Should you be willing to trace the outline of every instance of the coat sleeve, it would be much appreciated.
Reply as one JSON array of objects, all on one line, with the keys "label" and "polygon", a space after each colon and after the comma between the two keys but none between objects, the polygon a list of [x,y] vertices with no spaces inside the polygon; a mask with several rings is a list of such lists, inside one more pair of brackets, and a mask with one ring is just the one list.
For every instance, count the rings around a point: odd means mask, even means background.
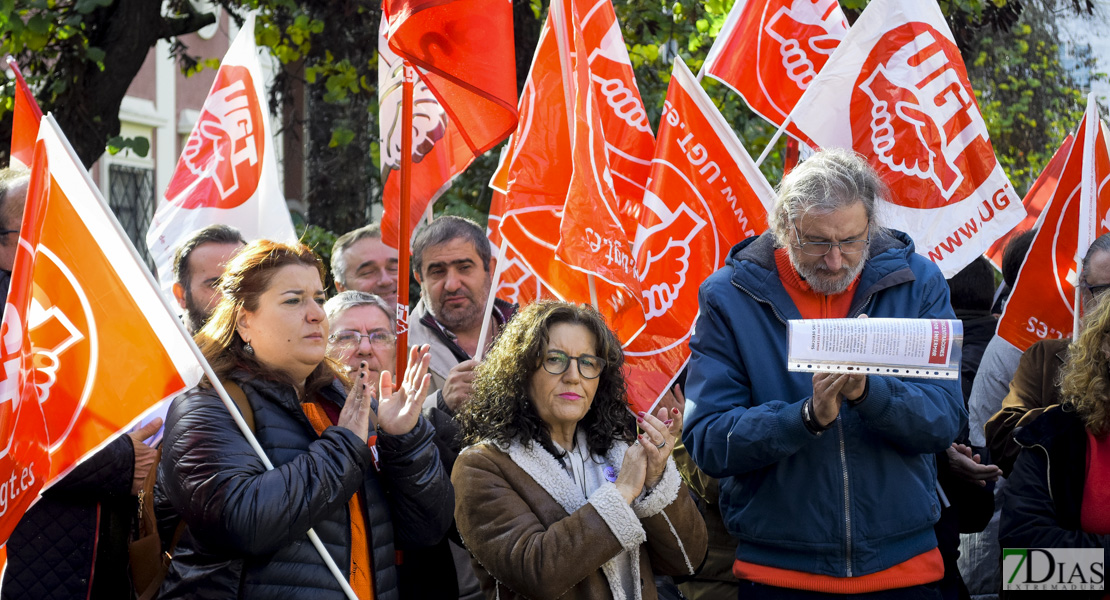
[{"label": "coat sleeve", "polygon": [[455,514],[458,530],[467,548],[486,571],[495,579],[523,596],[539,599],[558,598],[623,550],[634,548],[645,540],[645,533],[636,516],[612,484],[603,485],[591,495],[588,502],[575,512],[546,528],[488,453],[497,451],[480,445],[469,449],[460,455],[452,474],[458,500]]},{"label": "coat sleeve", "polygon": [[646,549],[654,571],[658,574],[692,577],[705,557],[707,549],[707,536],[705,523],[679,473],[673,460],[668,460],[662,479],[646,497],[632,505],[633,510],[640,519],[647,536]]},{"label": "coat sleeve", "polygon": [[1110,536],[1090,534],[1079,530],[1066,529],[1059,524],[1048,484],[1048,461],[1043,449],[1031,448],[1020,452],[1011,475],[1007,480],[1006,491],[999,524],[999,541],[1002,548],[1099,548],[1110,549]]},{"label": "coat sleeve", "polygon": [[401,547],[417,548],[434,544],[443,538],[452,523],[455,499],[452,485],[433,440],[436,432],[425,418],[420,418],[411,432],[398,436],[379,433],[378,443],[381,454],[382,471],[391,491],[389,498],[397,544]]},{"label": "coat sleeve", "polygon": [[220,400],[206,390],[196,390],[174,401],[167,417],[161,472],[170,474],[163,483],[167,496],[188,525],[191,535],[204,544],[238,554],[266,555],[303,538],[317,519],[345,505],[362,485],[365,470],[371,468],[371,451],[355,434],[344,428],[330,427],[301,456],[268,472],[228,414],[228,410]]},{"label": "coat sleeve", "polygon": [[708,475],[715,478],[743,474],[778,462],[792,455],[818,437],[806,428],[801,418],[801,408],[805,398],[773,399],[754,406],[752,396],[752,380],[736,342],[736,336],[742,334],[728,327],[723,316],[726,311],[708,284],[699,291],[699,305],[701,309],[690,344],[691,358],[685,392],[687,403],[682,441],[697,465]]},{"label": "coat sleeve", "polygon": [[[896,448],[908,453],[933,454],[946,450],[967,424],[968,417],[958,380],[926,379],[905,379],[882,376],[868,376],[867,397],[855,407],[844,407],[857,411],[868,428]],[[939,270],[929,264],[927,279],[923,285],[921,305],[917,319],[956,319],[950,304],[948,287]],[[927,260],[914,254],[910,261]]]},{"label": "coat sleeve", "polygon": [[1021,358],[1010,385],[1009,393],[1004,398],[1000,411],[987,421],[984,428],[985,435],[992,459],[1003,471],[1003,475],[1008,477],[1013,469],[1021,447],[1014,439],[1013,435],[1017,428],[1026,424],[1043,412],[1046,407],[1055,400],[1042,398],[1042,392],[1045,388],[1045,361],[1054,358],[1046,352],[1045,344],[1033,344]]},{"label": "coat sleeve", "polygon": [[130,495],[134,472],[134,452],[131,438],[125,434],[121,434],[109,444],[77,466],[73,470],[43,493],[44,497],[55,499],[78,498],[82,500],[101,500],[113,497],[124,497]]}]

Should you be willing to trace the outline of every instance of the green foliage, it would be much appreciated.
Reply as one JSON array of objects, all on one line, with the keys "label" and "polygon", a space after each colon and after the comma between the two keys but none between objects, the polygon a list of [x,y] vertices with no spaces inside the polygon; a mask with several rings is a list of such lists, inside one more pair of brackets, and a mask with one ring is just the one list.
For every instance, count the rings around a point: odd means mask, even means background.
[{"label": "green foliage", "polygon": [[329,295],[334,292],[332,276],[330,271],[331,251],[338,236],[333,232],[318,226],[309,224],[298,214],[292,213],[295,228],[300,242],[312,249],[315,254],[320,257],[324,265],[328,266],[326,286],[330,288]]},{"label": "green foliage", "polygon": [[140,157],[146,157],[150,149],[150,139],[143,137],[125,138],[121,136],[114,136],[107,141],[107,149],[110,155],[115,155],[121,151],[130,150]]}]

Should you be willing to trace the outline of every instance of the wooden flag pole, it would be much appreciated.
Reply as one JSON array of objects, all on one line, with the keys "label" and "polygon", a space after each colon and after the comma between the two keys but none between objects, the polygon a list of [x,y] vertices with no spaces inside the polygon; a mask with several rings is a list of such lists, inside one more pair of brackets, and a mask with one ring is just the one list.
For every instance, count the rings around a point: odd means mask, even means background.
[{"label": "wooden flag pole", "polygon": [[403,84],[401,133],[402,137],[401,159],[398,240],[398,301],[396,309],[397,321],[396,360],[395,381],[402,381],[407,366],[408,348],[408,316],[410,261],[410,218],[412,163],[412,139],[414,80],[416,76],[415,70],[406,59],[403,63]]}]

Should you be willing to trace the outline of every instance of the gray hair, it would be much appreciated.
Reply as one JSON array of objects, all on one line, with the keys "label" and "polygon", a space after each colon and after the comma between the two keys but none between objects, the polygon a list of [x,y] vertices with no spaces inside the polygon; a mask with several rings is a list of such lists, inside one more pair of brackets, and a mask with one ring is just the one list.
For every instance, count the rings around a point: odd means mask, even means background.
[{"label": "gray hair", "polygon": [[331,267],[333,279],[343,285],[347,285],[346,277],[347,261],[345,255],[346,251],[358,241],[369,238],[376,239],[381,239],[381,231],[380,224],[371,224],[342,234],[334,243],[331,254]]},{"label": "gray hair", "polygon": [[862,202],[864,206],[873,236],[883,230],[875,220],[877,199],[889,199],[889,189],[874,170],[860,154],[849,150],[837,149],[826,149],[817,153],[797,166],[783,178],[777,191],[778,197],[774,207],[767,217],[778,247],[787,247],[791,240],[791,224],[811,211],[827,213]]},{"label": "gray hair", "polygon": [[361,306],[374,306],[380,309],[387,317],[391,331],[396,331],[396,318],[395,309],[379,296],[366,292],[349,290],[340,293],[328,300],[323,307],[327,317],[330,322],[346,311]]},{"label": "gray hair", "polygon": [[1091,258],[1098,252],[1110,252],[1110,233],[1106,233],[1101,235],[1094,240],[1089,247],[1082,261],[1080,276],[1081,280],[1085,281]]},{"label": "gray hair", "polygon": [[483,230],[472,220],[457,216],[445,215],[435,219],[417,234],[412,244],[412,268],[418,275],[422,276],[423,254],[428,248],[440,245],[455,239],[463,239],[470,242],[474,247],[480,259],[483,269],[488,271],[492,254],[490,243]]}]

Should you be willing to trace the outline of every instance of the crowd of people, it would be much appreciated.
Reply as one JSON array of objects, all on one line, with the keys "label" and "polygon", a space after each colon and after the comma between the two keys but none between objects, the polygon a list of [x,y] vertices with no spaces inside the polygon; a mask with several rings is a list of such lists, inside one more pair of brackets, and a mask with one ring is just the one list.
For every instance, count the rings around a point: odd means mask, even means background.
[{"label": "crowd of people", "polygon": [[[996,294],[993,268],[982,258],[948,281],[904,233],[883,227],[878,207],[890,192],[865,160],[853,153],[826,149],[784,176],[766,231],[733,247],[724,266],[702,284],[689,364],[652,413],[629,410],[622,344],[600,314],[589,306],[546,300],[519,307],[499,299],[489,303],[495,261],[483,229],[463,217],[441,216],[416,232],[411,264],[421,295],[409,318],[409,348],[397,348],[398,260],[373,224],[338,237],[328,266],[337,294],[327,298],[328,267],[304,245],[245,240],[233,228],[216,225],[197,231],[175,254],[173,293],[189,330],[217,376],[171,401],[158,451],[142,442],[159,431],[161,420],[119,437],[52,487],[23,519],[8,542],[2,598],[360,598],[615,598],[960,598],[998,596],[1002,548],[1107,548],[1110,535],[1110,302],[1098,301],[1110,284],[1110,233],[1092,243],[1078,277],[1086,314],[1075,340],[1045,340],[1023,353],[994,334],[1001,299],[1012,286],[1032,235],[1015,236],[1003,260],[1003,290]],[[788,371],[787,321],[847,317],[959,319],[965,324],[961,380]],[[149,482],[165,563],[150,588],[136,590],[127,556],[139,492]],[[0,176],[0,271],[9,271],[27,173],[4,170]],[[398,351],[409,353],[405,373],[394,373]]]}]

